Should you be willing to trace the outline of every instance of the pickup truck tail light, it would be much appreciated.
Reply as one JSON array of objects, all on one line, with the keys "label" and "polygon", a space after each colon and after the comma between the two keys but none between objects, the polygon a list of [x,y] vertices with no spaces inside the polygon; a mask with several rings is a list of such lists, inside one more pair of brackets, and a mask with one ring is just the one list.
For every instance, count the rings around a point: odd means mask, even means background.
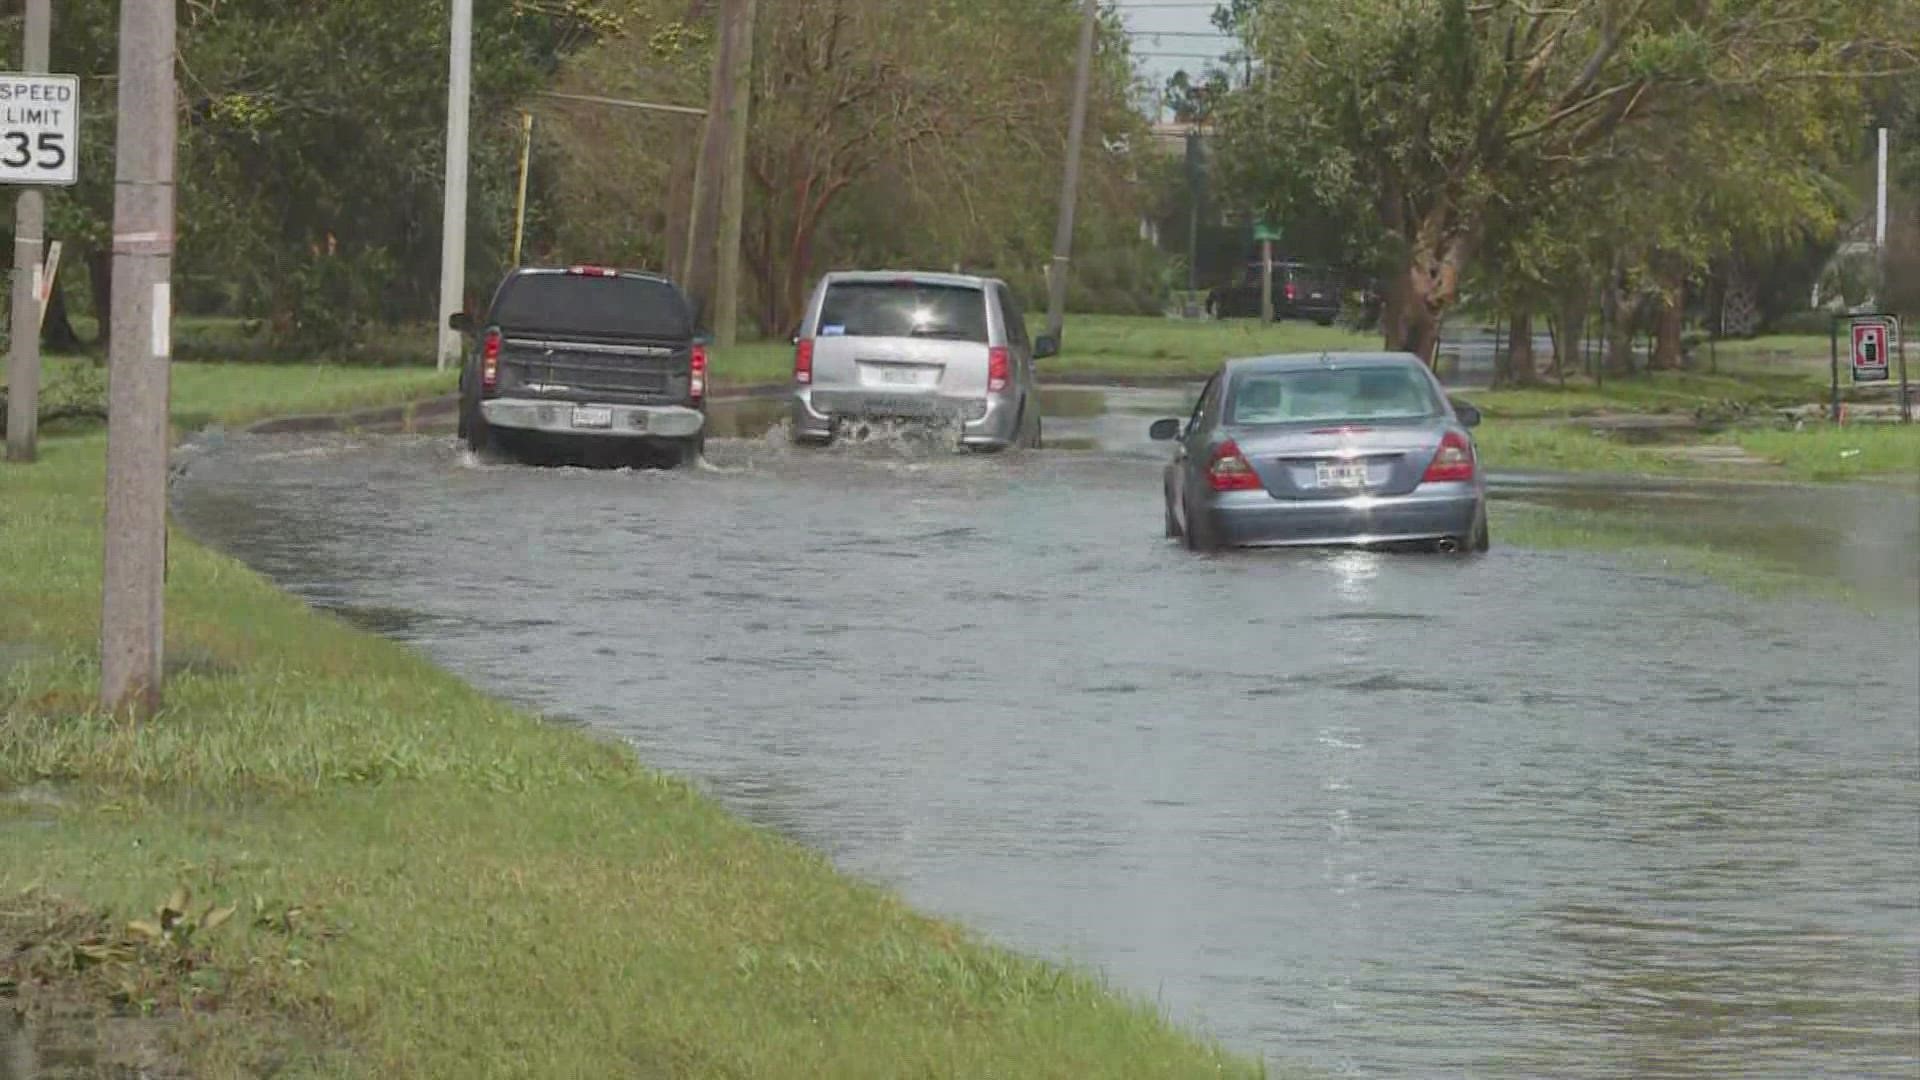
[{"label": "pickup truck tail light", "polygon": [[497,330],[489,330],[483,339],[481,365],[481,385],[483,389],[490,390],[497,388],[499,375],[499,362],[502,345],[501,333]]},{"label": "pickup truck tail light", "polygon": [[703,400],[706,391],[708,367],[708,353],[705,345],[695,343],[691,349],[689,391],[690,397],[696,402]]}]

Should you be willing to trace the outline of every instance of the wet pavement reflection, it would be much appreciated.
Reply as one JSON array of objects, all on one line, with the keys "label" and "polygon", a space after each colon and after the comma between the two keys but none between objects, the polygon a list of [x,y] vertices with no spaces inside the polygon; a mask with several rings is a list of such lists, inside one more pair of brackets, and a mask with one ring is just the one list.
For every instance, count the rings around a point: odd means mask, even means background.
[{"label": "wet pavement reflection", "polygon": [[[903,437],[801,453],[743,413],[704,469],[662,473],[478,465],[442,437],[247,437],[187,452],[175,502],[182,523],[314,601],[400,639],[504,697],[625,736],[651,763],[696,778],[730,805],[1004,944],[1086,965],[1229,1043],[1273,1060],[1371,1076],[1676,1077],[1910,1075],[1920,1048],[1920,622],[1910,604],[1872,611],[1810,599],[1763,600],[1593,553],[1497,549],[1479,560],[1334,552],[1193,557],[1160,538],[1159,449],[1143,439],[1148,419],[1182,412],[1178,391],[1086,391],[1049,403],[1048,451],[980,457]],[[1889,559],[1894,582],[1911,577],[1912,503],[1869,510],[1812,509],[1790,524],[1853,537],[1834,559]],[[1780,511],[1759,505],[1728,518],[1730,532],[1755,532]],[[1869,536],[1883,526],[1904,534],[1905,564]],[[1552,484],[1517,482],[1514,497],[1548,500]]]}]

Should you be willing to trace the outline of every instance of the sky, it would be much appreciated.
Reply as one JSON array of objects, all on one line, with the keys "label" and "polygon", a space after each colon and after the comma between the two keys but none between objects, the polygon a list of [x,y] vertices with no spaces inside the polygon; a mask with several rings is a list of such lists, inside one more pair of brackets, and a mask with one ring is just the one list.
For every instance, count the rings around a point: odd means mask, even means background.
[{"label": "sky", "polygon": [[[1141,57],[1141,70],[1151,85],[1157,88],[1164,85],[1166,79],[1182,68],[1196,74],[1209,65],[1205,59],[1151,55],[1165,53],[1220,55],[1228,51],[1234,42],[1220,35],[1210,21],[1214,5],[1206,0],[1112,0],[1133,33],[1133,45],[1136,55],[1147,54]],[[1175,35],[1206,35],[1202,36],[1153,36],[1154,32]]]}]

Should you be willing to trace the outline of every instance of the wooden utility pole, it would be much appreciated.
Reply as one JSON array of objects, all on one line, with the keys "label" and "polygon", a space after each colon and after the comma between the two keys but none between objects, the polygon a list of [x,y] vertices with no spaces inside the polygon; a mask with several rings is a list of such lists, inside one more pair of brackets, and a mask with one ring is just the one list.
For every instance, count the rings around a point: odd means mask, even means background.
[{"label": "wooden utility pole", "polygon": [[744,0],[722,0],[716,15],[715,49],[710,84],[709,104],[695,168],[686,262],[679,276],[682,285],[694,300],[702,325],[712,326],[714,289],[714,261],[717,250],[718,219],[731,134],[730,126],[735,114],[732,105],[734,87],[733,68],[736,40],[732,31]]},{"label": "wooden utility pole", "polygon": [[[37,277],[42,266],[45,224],[45,200],[40,190],[28,188],[17,197],[11,306],[11,344],[9,352],[6,459],[17,462],[31,462],[37,458],[37,417],[41,361],[40,352],[41,305]],[[26,0],[22,72],[44,73],[48,69],[51,15],[50,0]]]},{"label": "wooden utility pole", "polygon": [[756,9],[756,0],[738,0],[736,13],[730,28],[734,41],[731,60],[729,138],[719,210],[712,328],[715,346],[726,348],[735,345],[739,310],[739,286],[744,199],[745,162],[749,130]]},{"label": "wooden utility pole", "polygon": [[1085,0],[1059,205],[1054,249],[1049,276],[1049,299],[1047,331],[1057,343],[1062,341],[1082,145],[1099,4],[1099,0]]},{"label": "wooden utility pole", "polygon": [[436,367],[441,370],[460,364],[463,345],[461,334],[450,327],[451,316],[465,309],[464,285],[468,200],[473,0],[451,0],[448,107],[443,205],[439,319],[437,329]]},{"label": "wooden utility pole", "polygon": [[120,6],[118,114],[112,268],[109,401],[101,662],[101,701],[106,710],[148,718],[158,709],[162,678],[169,424],[170,282],[175,226],[174,186],[177,131],[175,78],[176,12],[172,2],[126,0]]}]

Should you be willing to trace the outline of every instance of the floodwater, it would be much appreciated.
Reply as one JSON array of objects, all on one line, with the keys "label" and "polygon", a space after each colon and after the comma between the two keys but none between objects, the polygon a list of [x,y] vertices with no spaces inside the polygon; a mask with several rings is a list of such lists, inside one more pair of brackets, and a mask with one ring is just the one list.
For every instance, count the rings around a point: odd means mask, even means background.
[{"label": "floodwater", "polygon": [[[314,601],[406,641],[499,695],[624,736],[651,763],[694,778],[731,806],[1005,945],[1087,966],[1187,1023],[1278,1066],[1381,1077],[1698,1077],[1913,1076],[1920,1056],[1920,619],[1914,608],[1756,598],[1600,555],[1500,547],[1482,559],[1352,553],[1191,556],[1161,538],[1159,451],[1142,438],[1149,417],[1180,411],[1178,393],[1054,395],[1044,452],[975,457],[902,436],[812,453],[787,449],[777,433],[710,442],[711,467],[668,474],[478,465],[442,437],[241,437],[187,451],[175,501],[182,523]],[[1853,494],[1874,508],[1791,525],[1844,533],[1885,513],[1908,560],[1883,581],[1906,587],[1920,518],[1907,494]],[[1732,491],[1721,498],[1746,533],[1770,512]],[[1522,499],[1583,498],[1533,483],[1514,489]],[[753,409],[728,422],[751,434]]]}]

